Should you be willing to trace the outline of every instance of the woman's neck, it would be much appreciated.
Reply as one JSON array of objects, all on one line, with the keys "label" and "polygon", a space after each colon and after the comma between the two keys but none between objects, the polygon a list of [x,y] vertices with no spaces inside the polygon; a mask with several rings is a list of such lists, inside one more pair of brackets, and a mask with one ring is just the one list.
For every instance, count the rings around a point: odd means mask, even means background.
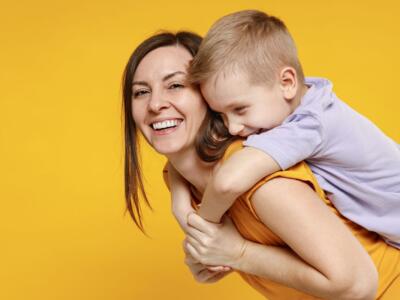
[{"label": "woman's neck", "polygon": [[215,163],[208,163],[201,160],[198,156],[194,147],[187,150],[183,153],[172,155],[166,155],[169,161],[176,170],[191,184],[201,193],[203,193],[207,184],[209,178],[215,166]]}]

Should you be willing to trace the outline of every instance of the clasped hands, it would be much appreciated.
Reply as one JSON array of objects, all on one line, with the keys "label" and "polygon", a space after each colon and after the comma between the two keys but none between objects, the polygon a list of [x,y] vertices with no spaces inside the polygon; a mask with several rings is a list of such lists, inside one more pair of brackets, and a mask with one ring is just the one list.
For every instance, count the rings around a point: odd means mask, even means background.
[{"label": "clasped hands", "polygon": [[228,216],[224,216],[220,224],[211,223],[203,219],[195,213],[190,213],[187,218],[188,226],[186,233],[186,237],[183,243],[184,251],[186,255],[185,261],[196,280],[203,283],[212,283],[218,281],[232,271],[232,269],[237,269],[240,260],[244,253],[246,248],[247,242],[238,232],[232,221]]}]

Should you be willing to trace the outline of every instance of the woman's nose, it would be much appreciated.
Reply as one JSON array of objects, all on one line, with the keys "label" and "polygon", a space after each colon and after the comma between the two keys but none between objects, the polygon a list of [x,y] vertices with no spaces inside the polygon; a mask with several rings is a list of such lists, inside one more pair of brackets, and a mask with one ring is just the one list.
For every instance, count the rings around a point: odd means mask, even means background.
[{"label": "woman's nose", "polygon": [[150,99],[148,106],[149,111],[156,112],[156,113],[170,106],[170,103],[166,96],[162,93],[157,92],[153,92]]}]

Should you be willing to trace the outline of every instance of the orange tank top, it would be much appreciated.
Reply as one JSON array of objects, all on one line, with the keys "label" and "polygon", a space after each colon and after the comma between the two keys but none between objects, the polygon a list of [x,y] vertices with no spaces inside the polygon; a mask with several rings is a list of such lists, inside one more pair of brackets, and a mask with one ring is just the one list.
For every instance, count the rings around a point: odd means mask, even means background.
[{"label": "orange tank top", "polygon": [[[250,190],[235,201],[234,205],[230,208],[229,213],[238,230],[245,239],[261,244],[288,247],[285,243],[267,227],[261,222],[252,205],[251,198],[253,194],[259,187],[272,178],[279,177],[291,178],[305,182],[316,192],[322,201],[344,222],[370,255],[378,271],[379,277],[379,284],[376,298],[383,300],[400,300],[400,250],[394,248],[388,245],[382,240],[378,234],[368,231],[340,215],[319,186],[313,174],[307,164],[302,162],[287,170],[277,172],[265,178],[259,182]],[[301,300],[318,299],[318,298],[254,275],[238,272],[243,279],[267,298],[271,300],[288,300],[292,299]],[[242,143],[238,141],[229,146],[225,154],[223,160],[227,159],[231,155],[242,148]],[[167,180],[166,172],[164,168],[164,179]]]}]

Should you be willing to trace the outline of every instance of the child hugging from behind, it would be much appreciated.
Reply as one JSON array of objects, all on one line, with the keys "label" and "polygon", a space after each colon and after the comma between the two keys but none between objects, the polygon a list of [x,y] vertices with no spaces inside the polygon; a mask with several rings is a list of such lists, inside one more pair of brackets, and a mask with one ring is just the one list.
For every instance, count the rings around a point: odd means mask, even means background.
[{"label": "child hugging from behind", "polygon": [[[336,96],[332,89],[332,82],[322,78],[305,78],[297,53],[295,44],[285,25],[280,19],[255,10],[245,10],[222,17],[211,27],[189,69],[190,82],[200,85],[203,96],[213,111],[220,114],[231,135],[236,135],[245,138],[243,149],[235,153],[214,172],[206,188],[198,214],[210,222],[219,222],[221,217],[234,203],[235,199],[255,185],[259,180],[277,171],[286,169],[305,159],[322,187],[327,193],[329,198],[342,215],[365,228],[378,233],[392,246],[400,248],[400,147],[369,120],[351,108]],[[193,210],[190,204],[190,193],[182,178],[175,177],[171,182],[173,210],[180,224],[185,229],[187,216]]]}]

